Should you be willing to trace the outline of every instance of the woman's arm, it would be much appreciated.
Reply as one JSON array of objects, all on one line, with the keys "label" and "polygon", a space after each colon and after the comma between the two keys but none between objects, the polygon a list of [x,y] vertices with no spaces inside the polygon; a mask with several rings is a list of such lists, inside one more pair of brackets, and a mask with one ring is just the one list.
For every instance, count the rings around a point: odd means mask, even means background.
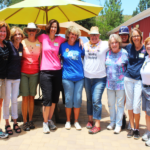
[{"label": "woman's arm", "polygon": [[42,44],[40,44],[40,51],[39,62],[39,66],[40,68],[42,57]]},{"label": "woman's arm", "polygon": [[84,45],[83,41],[80,37],[79,39],[79,46],[82,46],[82,51],[84,47]]}]

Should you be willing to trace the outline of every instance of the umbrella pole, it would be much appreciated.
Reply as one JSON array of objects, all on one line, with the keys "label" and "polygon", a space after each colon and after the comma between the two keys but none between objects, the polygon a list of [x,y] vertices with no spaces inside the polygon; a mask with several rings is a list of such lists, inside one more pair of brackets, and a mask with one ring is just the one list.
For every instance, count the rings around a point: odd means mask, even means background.
[{"label": "umbrella pole", "polygon": [[47,13],[48,11],[47,6],[45,12],[46,10],[46,24],[48,24],[48,14]]}]

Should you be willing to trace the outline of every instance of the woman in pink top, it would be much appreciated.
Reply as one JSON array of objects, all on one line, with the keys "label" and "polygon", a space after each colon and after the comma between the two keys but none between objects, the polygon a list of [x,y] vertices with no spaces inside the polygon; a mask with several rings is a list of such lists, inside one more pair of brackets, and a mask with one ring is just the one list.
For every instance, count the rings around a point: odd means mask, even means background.
[{"label": "woman in pink top", "polygon": [[[43,132],[45,133],[49,133],[51,128],[52,130],[56,129],[56,127],[51,119],[53,115],[56,103],[58,103],[60,91],[60,89],[62,85],[62,76],[61,63],[59,57],[59,49],[61,44],[67,40],[59,36],[54,35],[57,34],[59,34],[59,30],[60,30],[58,21],[53,19],[51,20],[50,20],[46,26],[46,30],[47,34],[40,34],[42,35],[38,36],[38,40],[42,43],[42,57],[40,69],[40,83],[42,91],[43,97],[43,116],[44,120],[43,125]],[[82,40],[79,40],[80,45],[84,46]]]},{"label": "woman in pink top", "polygon": [[[23,130],[28,131],[31,129],[34,129],[35,127],[33,123],[32,119],[34,108],[34,96],[36,95],[36,91],[38,82],[39,70],[40,63],[39,60],[41,52],[41,45],[39,41],[35,38],[36,34],[40,32],[40,29],[36,27],[34,23],[28,23],[28,25],[25,29],[24,27],[24,32],[28,34],[28,38],[27,38],[22,41],[23,47],[23,53],[21,67],[21,74],[20,91],[20,95],[22,95],[22,110],[23,122],[24,122],[23,126]],[[27,113],[29,110],[29,122],[27,122]]]},{"label": "woman in pink top", "polygon": [[61,64],[58,54],[59,56],[59,50],[60,46],[64,41],[65,43],[65,39],[59,36],[55,36],[55,34],[58,34],[60,29],[59,26],[59,24],[56,20],[52,19],[54,20],[50,20],[46,27],[46,30],[47,34],[43,34],[37,37],[42,44],[42,57],[40,69],[40,83],[42,91],[43,97],[43,115],[44,119],[43,126],[43,132],[45,133],[49,133],[51,128],[52,130],[56,129],[56,127],[51,119],[52,118],[56,103],[58,103],[60,90],[62,82],[62,77]]}]

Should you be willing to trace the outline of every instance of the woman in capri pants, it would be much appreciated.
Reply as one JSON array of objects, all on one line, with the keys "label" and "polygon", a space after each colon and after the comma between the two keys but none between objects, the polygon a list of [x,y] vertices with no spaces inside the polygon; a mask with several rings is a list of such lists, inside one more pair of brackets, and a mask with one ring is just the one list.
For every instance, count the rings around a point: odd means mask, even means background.
[{"label": "woman in capri pants", "polygon": [[67,41],[60,46],[60,54],[63,62],[62,79],[63,86],[65,95],[65,107],[67,119],[65,126],[66,129],[70,129],[71,127],[70,119],[71,113],[72,108],[73,108],[75,121],[74,125],[77,130],[81,130],[81,127],[78,121],[80,110],[81,105],[82,101],[82,92],[84,81],[84,77],[82,61],[82,56],[84,56],[84,48],[83,51],[81,47],[79,47],[79,41],[78,41],[80,34],[80,30],[77,28],[73,26],[71,26],[66,30],[66,34],[65,34]]},{"label": "woman in capri pants", "polygon": [[[130,41],[131,44],[128,45],[124,48],[126,49],[128,53],[129,61],[125,75],[124,82],[126,97],[126,107],[128,110],[129,117],[131,126],[131,128],[128,133],[127,136],[129,138],[134,136],[134,139],[138,139],[140,138],[139,125],[141,108],[141,104],[142,88],[142,83],[141,79],[140,70],[142,66],[145,59],[145,57],[147,54],[145,48],[145,47],[142,43],[142,38],[143,40],[142,33],[139,29],[135,28],[131,30]],[[134,124],[134,120],[135,122],[135,127]]]}]

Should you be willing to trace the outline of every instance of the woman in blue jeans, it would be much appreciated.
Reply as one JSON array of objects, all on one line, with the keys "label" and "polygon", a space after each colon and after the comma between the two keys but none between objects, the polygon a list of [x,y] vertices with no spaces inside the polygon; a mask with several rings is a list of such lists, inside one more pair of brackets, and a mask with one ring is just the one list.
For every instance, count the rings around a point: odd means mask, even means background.
[{"label": "woman in blue jeans", "polygon": [[63,61],[62,80],[65,96],[65,102],[67,121],[65,125],[66,130],[71,128],[70,117],[72,108],[74,108],[74,115],[75,121],[74,125],[77,130],[81,130],[81,127],[78,121],[79,114],[82,101],[82,91],[84,83],[84,77],[82,61],[82,56],[84,56],[84,49],[83,51],[81,47],[79,47],[79,43],[78,41],[80,34],[80,30],[77,28],[73,26],[71,26],[66,30],[66,34],[65,34],[67,41],[60,46],[60,54]]},{"label": "woman in blue jeans", "polygon": [[108,100],[108,104],[110,116],[110,120],[111,122],[107,127],[108,130],[113,130],[111,129],[115,128],[114,133],[116,134],[120,133],[122,124],[122,121],[124,110],[125,93],[124,86],[124,77],[126,69],[128,62],[128,54],[126,50],[121,48],[122,42],[121,38],[120,36],[116,34],[112,34],[109,38],[109,44],[110,50],[107,52],[106,57],[106,63],[105,61],[106,67],[107,80],[106,84]]},{"label": "woman in blue jeans", "polygon": [[[109,49],[108,46],[108,42],[104,41],[101,41],[99,38],[100,35],[98,27],[91,27],[90,32],[90,41],[86,43],[85,44],[84,48],[85,48],[84,67],[85,84],[85,88],[87,97],[87,106],[88,122],[86,126],[89,130],[89,133],[92,134],[98,133],[100,130],[100,122],[102,110],[102,107],[101,100],[104,89],[106,85],[106,76],[105,59],[106,53]],[[94,126],[93,119],[95,119],[95,124]]]}]

